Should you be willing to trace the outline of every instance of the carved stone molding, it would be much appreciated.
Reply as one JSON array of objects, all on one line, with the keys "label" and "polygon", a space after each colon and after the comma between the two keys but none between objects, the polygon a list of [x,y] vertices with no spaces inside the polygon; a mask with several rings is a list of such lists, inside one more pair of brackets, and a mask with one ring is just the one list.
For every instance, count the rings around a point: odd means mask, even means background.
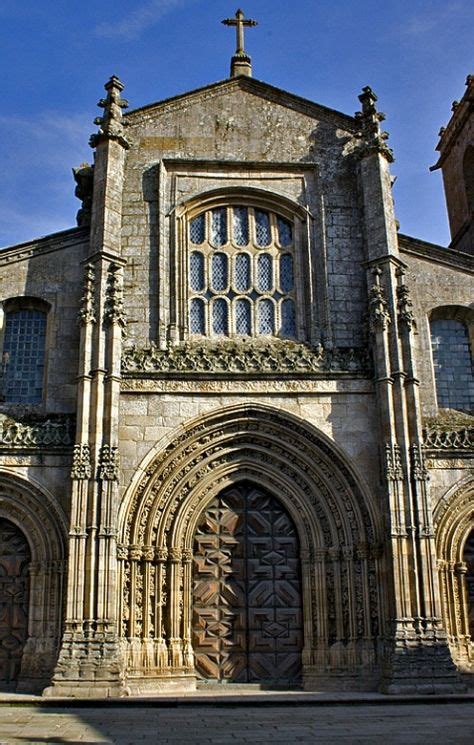
[{"label": "carved stone molding", "polygon": [[469,426],[456,429],[447,429],[435,426],[428,426],[423,429],[423,447],[432,450],[464,450],[469,452],[474,456],[474,426]]},{"label": "carved stone molding", "polygon": [[71,478],[74,479],[81,480],[90,479],[92,475],[92,469],[90,447],[85,444],[78,444],[74,446],[73,453],[73,462],[71,472]]},{"label": "carved stone molding", "polygon": [[270,340],[262,339],[189,342],[164,350],[160,349],[154,344],[144,348],[131,347],[124,350],[122,358],[122,371],[132,375],[138,373],[156,374],[181,373],[246,375],[251,374],[301,375],[319,373],[346,373],[367,374],[371,368],[366,348],[341,348],[333,350],[326,350],[320,345],[313,348],[306,344],[283,340]]},{"label": "carved stone molding", "polygon": [[104,323],[118,324],[123,328],[126,324],[126,315],[123,300],[123,283],[122,268],[117,264],[111,263],[108,269],[106,295],[104,313]]},{"label": "carved stone molding", "polygon": [[21,421],[2,415],[0,419],[0,447],[17,448],[59,448],[72,446],[74,439],[74,420],[72,416],[66,415],[56,416],[50,414],[47,418],[27,419]]},{"label": "carved stone molding", "polygon": [[101,447],[99,457],[98,478],[105,481],[116,481],[119,477],[119,457],[118,448],[106,444]]},{"label": "carved stone molding", "polygon": [[386,443],[384,452],[385,460],[385,473],[388,481],[398,481],[403,480],[404,475],[399,446]]},{"label": "carved stone molding", "polygon": [[380,282],[381,268],[375,267],[372,272],[374,279],[374,283],[369,291],[369,324],[370,332],[374,334],[381,330],[386,330],[391,322],[390,315],[387,309],[388,305],[385,296],[385,292]]},{"label": "carved stone molding", "polygon": [[78,315],[78,319],[81,324],[95,323],[96,321],[94,294],[94,269],[91,264],[87,264],[85,270],[84,291],[80,303],[80,309]]}]

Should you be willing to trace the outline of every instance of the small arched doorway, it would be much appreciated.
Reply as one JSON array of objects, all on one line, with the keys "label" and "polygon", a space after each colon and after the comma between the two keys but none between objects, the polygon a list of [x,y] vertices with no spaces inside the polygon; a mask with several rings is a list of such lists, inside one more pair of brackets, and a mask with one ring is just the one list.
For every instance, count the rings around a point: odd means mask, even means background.
[{"label": "small arched doorway", "polygon": [[279,501],[259,486],[246,480],[225,489],[212,500],[198,521],[194,538],[193,581],[192,585],[193,603],[192,637],[196,670],[202,678],[221,683],[256,683],[279,687],[295,686],[301,684],[301,651],[303,647],[302,601],[299,544],[296,528],[290,516]]},{"label": "small arched doorway", "polygon": [[22,531],[13,523],[8,520],[0,518],[0,687],[14,686],[19,678],[23,651],[28,635],[29,575],[29,566],[31,559],[31,552],[27,541]]},{"label": "small arched doorway", "polygon": [[474,642],[474,528],[470,533],[465,544],[463,558],[466,568],[466,595],[469,633],[471,638],[471,642]]}]

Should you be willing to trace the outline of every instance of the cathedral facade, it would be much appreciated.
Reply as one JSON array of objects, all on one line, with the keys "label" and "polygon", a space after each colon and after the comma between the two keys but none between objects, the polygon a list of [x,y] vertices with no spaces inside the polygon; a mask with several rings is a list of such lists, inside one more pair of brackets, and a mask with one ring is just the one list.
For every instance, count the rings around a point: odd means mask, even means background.
[{"label": "cathedral facade", "polygon": [[238,48],[228,80],[126,113],[120,79],[109,79],[93,138],[94,163],[73,169],[81,204],[77,227],[0,252],[3,356],[0,419],[0,685],[58,696],[114,696],[190,690],[207,683],[321,690],[380,690],[390,693],[462,691],[474,668],[474,608],[473,343],[474,195],[473,76],[440,139],[438,167],[443,170],[453,241],[448,249],[397,233],[392,197],[391,156],[372,89],[362,90],[358,115],[345,115],[253,79],[248,56]]}]

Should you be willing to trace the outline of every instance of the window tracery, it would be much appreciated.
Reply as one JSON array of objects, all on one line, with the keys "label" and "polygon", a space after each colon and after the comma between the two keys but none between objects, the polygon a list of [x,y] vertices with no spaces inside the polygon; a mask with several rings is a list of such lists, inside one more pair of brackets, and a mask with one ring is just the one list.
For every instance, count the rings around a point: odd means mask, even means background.
[{"label": "window tracery", "polygon": [[214,336],[257,335],[296,338],[296,322],[294,260],[294,227],[291,221],[269,210],[245,205],[217,206],[197,215],[189,221],[188,300],[188,327],[191,335]]}]

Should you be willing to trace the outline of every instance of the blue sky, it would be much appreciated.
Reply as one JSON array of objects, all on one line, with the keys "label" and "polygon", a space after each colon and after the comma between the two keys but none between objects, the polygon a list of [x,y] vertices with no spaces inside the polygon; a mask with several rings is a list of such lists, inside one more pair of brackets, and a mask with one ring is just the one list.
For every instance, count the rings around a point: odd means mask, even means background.
[{"label": "blue sky", "polygon": [[[238,3],[227,0],[85,0],[2,0],[0,6],[0,68],[3,74],[0,120],[0,155],[3,168],[0,183],[0,246],[8,245],[74,226],[79,203],[75,198],[71,168],[92,157],[87,138],[97,128],[92,124],[106,79],[116,73],[125,84],[131,109],[226,78],[234,45],[234,32],[219,21],[234,14]],[[474,4],[471,0],[364,0],[331,3],[326,0],[248,0],[241,5],[246,15],[259,21],[259,26],[246,32],[246,46],[253,59],[254,77],[352,115],[359,107],[357,95],[367,83],[377,92],[396,159],[391,171],[398,177],[394,189],[397,216],[403,233],[447,245],[449,238],[440,172],[428,172],[435,160],[438,129],[449,120],[452,100],[463,96],[466,75],[474,72],[473,46]]]}]

